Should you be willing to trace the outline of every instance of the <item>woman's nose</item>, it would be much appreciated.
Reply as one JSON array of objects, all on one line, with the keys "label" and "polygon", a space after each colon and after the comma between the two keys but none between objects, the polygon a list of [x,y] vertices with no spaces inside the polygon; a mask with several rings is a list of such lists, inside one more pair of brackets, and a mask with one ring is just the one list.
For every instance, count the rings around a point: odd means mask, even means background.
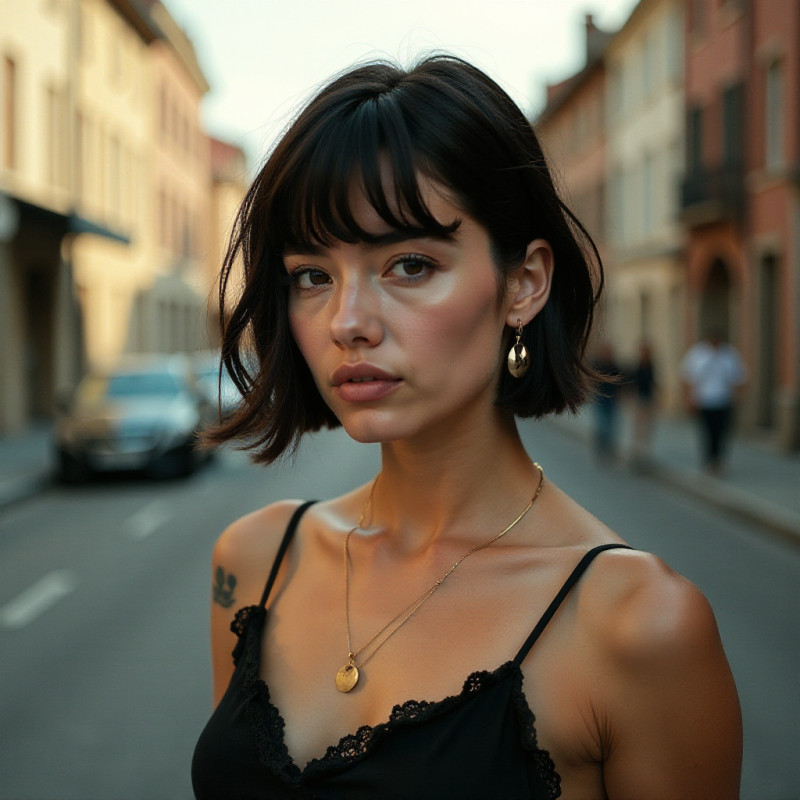
[{"label": "woman's nose", "polygon": [[375,346],[382,340],[383,328],[380,318],[377,298],[369,288],[359,284],[342,287],[336,296],[334,312],[331,321],[331,331],[334,342],[343,348],[350,348],[356,346]]}]

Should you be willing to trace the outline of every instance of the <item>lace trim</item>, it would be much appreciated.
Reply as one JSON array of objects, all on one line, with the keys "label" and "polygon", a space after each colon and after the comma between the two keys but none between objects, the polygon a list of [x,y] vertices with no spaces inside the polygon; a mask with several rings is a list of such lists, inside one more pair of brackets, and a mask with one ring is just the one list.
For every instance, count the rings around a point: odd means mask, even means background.
[{"label": "lace trim", "polygon": [[303,798],[314,798],[313,794],[299,784],[303,774],[289,755],[284,736],[285,723],[276,706],[272,704],[268,686],[259,676],[261,637],[267,610],[261,606],[249,606],[238,610],[231,624],[231,631],[237,635],[238,641],[234,651],[234,663],[238,665],[238,661],[243,657],[243,669],[244,689],[247,695],[246,712],[255,736],[256,746],[260,761],[278,777],[291,783]]},{"label": "lace trim", "polygon": [[522,688],[523,676],[521,669],[517,667],[513,680],[512,696],[522,733],[522,744],[525,749],[531,752],[531,757],[535,765],[537,772],[545,785],[551,800],[555,800],[561,796],[561,780],[548,751],[539,747],[535,724],[535,716],[532,711]]},{"label": "lace trim", "polygon": [[301,791],[306,791],[299,781],[328,770],[346,768],[364,759],[376,744],[394,729],[427,721],[443,714],[465,699],[502,680],[509,672],[513,673],[512,697],[521,728],[522,746],[528,752],[552,800],[561,797],[560,777],[548,752],[539,747],[535,726],[535,718],[522,689],[523,675],[518,665],[511,661],[505,662],[493,671],[477,671],[470,674],[464,682],[461,692],[438,701],[410,700],[393,707],[388,721],[374,726],[363,725],[355,733],[343,736],[337,744],[329,746],[322,757],[312,759],[302,771],[288,753],[284,738],[285,720],[271,700],[268,686],[259,676],[261,637],[267,610],[259,606],[249,606],[239,610],[231,624],[231,631],[237,635],[238,641],[233,653],[236,666],[243,656],[244,688],[248,694],[247,713],[254,731],[261,761],[275,774],[288,781]]},{"label": "lace trim", "polygon": [[259,610],[259,606],[249,606],[238,609],[230,625],[230,629],[237,637],[237,642],[232,653],[234,666],[238,666],[240,660],[244,650],[244,636],[251,618],[256,615]]},{"label": "lace trim", "polygon": [[513,666],[512,662],[506,662],[494,671],[478,671],[469,675],[463,685],[461,692],[438,701],[410,700],[393,707],[388,721],[374,726],[363,725],[355,733],[344,736],[338,743],[327,748],[326,752],[321,758],[313,759],[306,767],[305,774],[314,774],[323,769],[346,767],[363,760],[377,743],[393,730],[412,724],[417,724],[434,718],[443,714],[466,698],[479,692],[485,688],[498,682]]}]

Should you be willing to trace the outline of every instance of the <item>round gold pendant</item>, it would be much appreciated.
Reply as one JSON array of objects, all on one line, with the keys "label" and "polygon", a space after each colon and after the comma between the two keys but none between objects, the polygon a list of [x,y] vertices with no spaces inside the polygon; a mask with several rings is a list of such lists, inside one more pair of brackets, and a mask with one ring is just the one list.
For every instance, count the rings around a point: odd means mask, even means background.
[{"label": "round gold pendant", "polygon": [[359,672],[355,664],[348,663],[337,672],[335,680],[337,689],[344,693],[351,691],[357,683],[359,678]]}]

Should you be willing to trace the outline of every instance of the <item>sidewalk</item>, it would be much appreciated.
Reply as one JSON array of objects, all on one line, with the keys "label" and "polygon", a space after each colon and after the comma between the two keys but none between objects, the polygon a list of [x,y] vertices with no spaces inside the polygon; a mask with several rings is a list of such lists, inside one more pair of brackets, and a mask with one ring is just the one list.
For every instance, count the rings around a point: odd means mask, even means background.
[{"label": "sidewalk", "polygon": [[[724,474],[720,477],[710,476],[701,469],[697,429],[693,419],[658,419],[655,426],[648,473],[708,502],[762,525],[800,544],[800,453],[780,453],[754,440],[738,437],[732,440]],[[587,406],[577,417],[564,416],[556,419],[560,428],[585,440],[591,447],[593,432],[593,409]],[[630,409],[623,405],[619,418],[618,451],[623,462],[628,461],[632,448],[632,426]]]},{"label": "sidewalk", "polygon": [[[692,420],[659,420],[655,429],[650,474],[702,499],[764,526],[800,544],[800,452],[791,455],[778,453],[756,442],[740,438],[733,440],[726,473],[718,479],[705,474],[699,467],[697,434]],[[52,483],[54,470],[51,426],[39,423],[20,436],[0,437],[0,508],[35,494]],[[562,429],[585,440],[590,446],[592,433],[592,408],[587,408],[577,417],[561,416],[553,421]],[[629,414],[623,407],[620,422],[620,449],[623,459],[630,450],[631,435]]]},{"label": "sidewalk", "polygon": [[37,423],[20,435],[0,436],[0,510],[12,503],[38,493],[52,482],[54,471],[54,461],[52,451],[52,426],[46,423]]}]

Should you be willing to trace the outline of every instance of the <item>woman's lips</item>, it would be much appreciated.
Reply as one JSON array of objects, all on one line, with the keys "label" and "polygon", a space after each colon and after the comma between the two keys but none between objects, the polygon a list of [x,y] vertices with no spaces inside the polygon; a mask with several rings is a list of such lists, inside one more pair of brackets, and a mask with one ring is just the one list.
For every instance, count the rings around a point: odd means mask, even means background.
[{"label": "woman's lips", "polygon": [[331,383],[336,386],[349,381],[367,380],[371,379],[380,380],[387,380],[391,381],[396,380],[396,376],[368,362],[362,361],[361,362],[340,364],[333,372],[331,376]]},{"label": "woman's lips", "polygon": [[346,381],[334,386],[334,391],[344,400],[348,402],[364,403],[380,400],[398,388],[402,381],[398,379],[391,379],[375,378],[373,379],[366,379]]},{"label": "woman's lips", "polygon": [[375,365],[365,362],[340,364],[331,375],[331,381],[334,390],[340,398],[348,402],[365,403],[379,400],[395,390],[402,383],[401,379]]}]

